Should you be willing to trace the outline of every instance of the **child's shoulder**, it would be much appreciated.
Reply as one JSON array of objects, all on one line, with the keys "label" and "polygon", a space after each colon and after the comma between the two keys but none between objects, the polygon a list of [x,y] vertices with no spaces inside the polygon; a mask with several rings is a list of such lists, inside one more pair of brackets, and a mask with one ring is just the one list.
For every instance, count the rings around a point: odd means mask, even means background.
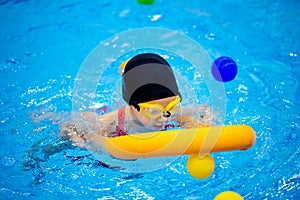
[{"label": "child's shoulder", "polygon": [[110,124],[117,123],[118,121],[119,109],[112,111],[103,115],[99,116],[99,120],[103,123]]}]

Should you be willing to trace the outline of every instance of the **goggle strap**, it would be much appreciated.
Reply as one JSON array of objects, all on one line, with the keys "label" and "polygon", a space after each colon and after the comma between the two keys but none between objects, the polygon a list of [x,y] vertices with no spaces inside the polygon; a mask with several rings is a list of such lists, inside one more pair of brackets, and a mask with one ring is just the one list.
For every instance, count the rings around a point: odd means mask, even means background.
[{"label": "goggle strap", "polygon": [[166,115],[164,112],[163,115],[164,117],[169,118],[171,115],[172,114],[168,111],[166,111]]},{"label": "goggle strap", "polygon": [[140,111],[140,106],[134,101],[130,101],[130,105],[134,106],[137,110],[139,113]]},{"label": "goggle strap", "polygon": [[176,96],[176,99],[172,101],[174,102],[170,102],[172,103],[166,107],[166,110],[170,110],[171,109],[175,106],[180,102],[181,102],[181,97],[180,96]]}]

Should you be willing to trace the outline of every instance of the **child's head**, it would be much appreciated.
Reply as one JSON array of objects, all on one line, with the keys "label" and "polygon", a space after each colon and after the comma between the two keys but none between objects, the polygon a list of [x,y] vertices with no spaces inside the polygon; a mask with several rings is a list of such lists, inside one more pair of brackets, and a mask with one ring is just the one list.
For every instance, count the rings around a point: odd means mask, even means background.
[{"label": "child's head", "polygon": [[[128,61],[125,67],[123,75],[122,90],[124,100],[130,105],[134,107],[138,111],[144,112],[144,108],[154,108],[154,110],[160,110],[166,114],[165,118],[166,117],[170,116],[170,112],[167,112],[171,109],[181,100],[180,95],[174,74],[168,62],[160,56],[155,54],[149,53],[145,53],[143,54],[139,54],[134,57]],[[149,117],[155,118],[155,113],[150,113]],[[170,102],[164,103],[163,99],[170,99]],[[165,105],[158,106],[161,101]]]}]

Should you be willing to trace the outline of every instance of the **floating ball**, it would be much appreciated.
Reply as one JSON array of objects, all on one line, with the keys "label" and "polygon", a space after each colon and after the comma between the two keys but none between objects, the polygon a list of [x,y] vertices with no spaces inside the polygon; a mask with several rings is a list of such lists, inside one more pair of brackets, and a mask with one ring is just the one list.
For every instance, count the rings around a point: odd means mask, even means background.
[{"label": "floating ball", "polygon": [[232,80],[236,77],[237,73],[237,65],[233,59],[229,57],[223,56],[218,58],[217,58],[212,65],[211,72],[212,70],[212,74],[217,81],[223,82],[227,82]]},{"label": "floating ball", "polygon": [[124,70],[126,66],[130,59],[127,60],[121,63],[120,67],[119,65],[120,71],[120,73],[123,74],[124,72]]},{"label": "floating ball", "polygon": [[137,0],[139,4],[149,4],[149,5],[154,3],[156,1],[154,0]]},{"label": "floating ball", "polygon": [[214,169],[214,161],[213,157],[209,154],[202,158],[199,157],[199,154],[191,154],[187,161],[187,167],[188,171],[192,177],[199,179],[203,179],[207,178],[213,173]]},{"label": "floating ball", "polygon": [[217,195],[214,199],[215,200],[243,200],[243,197],[236,193],[231,191],[226,191],[224,192],[223,192]]}]

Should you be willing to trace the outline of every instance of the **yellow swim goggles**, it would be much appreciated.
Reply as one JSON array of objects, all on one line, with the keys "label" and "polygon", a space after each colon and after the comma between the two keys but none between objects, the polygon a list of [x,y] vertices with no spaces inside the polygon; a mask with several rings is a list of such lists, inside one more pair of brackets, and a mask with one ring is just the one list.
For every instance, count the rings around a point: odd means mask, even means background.
[{"label": "yellow swim goggles", "polygon": [[159,104],[147,103],[139,103],[138,105],[140,108],[140,112],[152,119],[155,119],[161,116],[162,113],[164,117],[170,117],[176,106],[181,100],[180,96],[179,95],[165,107]]}]

